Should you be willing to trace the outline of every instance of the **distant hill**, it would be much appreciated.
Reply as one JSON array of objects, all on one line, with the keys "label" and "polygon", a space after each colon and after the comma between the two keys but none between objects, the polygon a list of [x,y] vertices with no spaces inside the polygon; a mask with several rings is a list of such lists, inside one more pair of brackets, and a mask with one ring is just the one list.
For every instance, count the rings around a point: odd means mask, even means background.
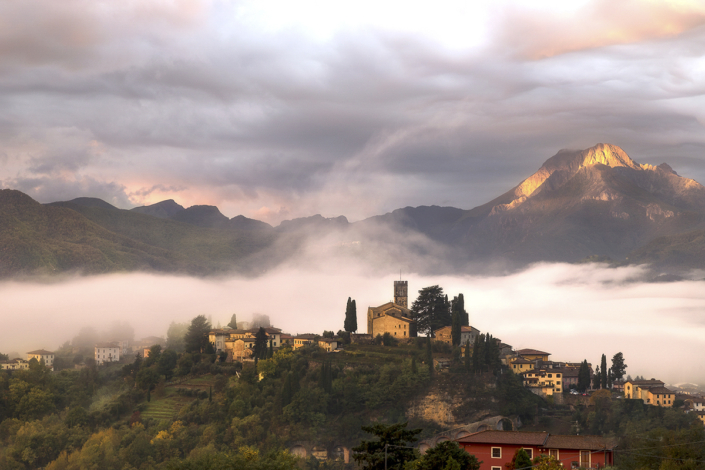
[{"label": "distant hill", "polygon": [[351,224],[344,216],[329,218],[317,215],[284,221],[277,227],[240,215],[229,220],[216,206],[196,205],[186,209],[172,200],[124,211],[96,198],[82,198],[42,206],[18,191],[4,190],[0,208],[1,274],[79,270],[98,272],[139,269],[207,274],[237,271],[256,275],[289,258],[348,256],[387,270],[391,266],[407,271],[426,273],[478,272],[497,267],[501,270],[520,268],[537,261],[575,262],[610,259],[617,263],[646,262],[673,270],[701,267],[705,258],[705,186],[679,175],[666,163],[656,166],[635,163],[619,146],[600,144],[585,150],[561,150],[521,183],[489,202],[469,210],[435,206],[407,207]]}]

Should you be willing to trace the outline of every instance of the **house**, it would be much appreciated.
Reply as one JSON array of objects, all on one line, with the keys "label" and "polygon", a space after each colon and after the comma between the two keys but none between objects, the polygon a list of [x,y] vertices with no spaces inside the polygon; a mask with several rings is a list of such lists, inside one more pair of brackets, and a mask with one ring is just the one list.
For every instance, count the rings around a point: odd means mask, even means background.
[{"label": "house", "polygon": [[692,411],[700,412],[701,411],[705,411],[705,401],[701,398],[689,397],[684,400],[686,409]]},{"label": "house", "polygon": [[[247,329],[249,330],[233,329],[217,329],[209,331],[209,342],[213,344],[216,353],[230,349],[227,343],[240,339],[254,339],[259,331],[259,328]],[[282,336],[281,329],[270,327],[263,327],[267,337],[267,345],[271,342],[272,348],[279,348],[282,343]]]},{"label": "house", "polygon": [[705,411],[694,411],[694,412],[700,421],[705,425]]},{"label": "house", "polygon": [[595,469],[613,465],[616,442],[611,439],[595,436],[552,435],[546,432],[499,431],[493,430],[486,430],[463,437],[457,440],[459,446],[469,453],[476,456],[478,461],[481,461],[480,470],[505,470],[511,462],[516,451],[523,448],[532,459],[541,454],[553,456],[566,468],[574,468]]},{"label": "house", "polygon": [[394,281],[394,302],[389,302],[378,307],[369,307],[367,315],[367,333],[373,337],[387,333],[399,339],[412,337],[416,337],[416,322],[412,317],[411,311],[407,308],[408,302],[408,286],[407,281]]},{"label": "house", "polygon": [[280,337],[281,344],[283,345],[287,344],[292,345],[293,343],[293,336],[289,334],[281,334]]},{"label": "house", "polygon": [[304,334],[293,337],[293,346],[294,350],[298,349],[307,345],[314,344],[315,340],[316,342],[317,335],[313,334]]},{"label": "house", "polygon": [[521,357],[515,357],[510,360],[509,366],[512,371],[516,373],[521,373],[530,370],[534,369],[534,361],[530,361],[525,359]]},{"label": "house", "polygon": [[330,338],[320,338],[318,341],[319,348],[320,347],[328,352],[331,352],[337,349],[339,344],[339,340],[338,339]]},{"label": "house", "polygon": [[649,380],[629,380],[624,383],[624,397],[630,399],[640,399],[646,404],[667,407],[671,407],[675,398],[675,392],[664,387],[664,382],[653,378]]},{"label": "house", "polygon": [[555,394],[561,394],[563,389],[563,383],[562,372],[558,370],[542,370],[532,369],[521,374],[524,386],[530,389],[535,394],[541,396],[551,396]]},{"label": "house", "polygon": [[14,358],[16,359],[12,359],[4,361],[0,361],[0,370],[25,370],[29,368],[29,362],[25,360],[18,358]]},{"label": "house", "polygon": [[120,358],[121,348],[118,343],[98,343],[95,347],[95,360],[98,365],[101,365],[107,362],[119,362]]},{"label": "house", "polygon": [[519,356],[527,360],[532,361],[538,360],[547,361],[550,353],[545,352],[533,349],[522,349],[515,352]]},{"label": "house", "polygon": [[[461,326],[461,330],[460,345],[465,345],[469,342],[472,346],[480,333],[479,330],[471,326]],[[435,339],[452,345],[452,326],[447,326],[433,331]]]},{"label": "house", "polygon": [[555,369],[561,371],[563,380],[563,388],[568,390],[573,389],[577,389],[579,370],[578,368],[573,368],[569,368]]},{"label": "house", "polygon": [[44,361],[44,365],[48,367],[53,371],[54,353],[46,350],[41,349],[33,351],[27,353],[27,361],[29,361],[33,358],[40,362],[43,360]]}]

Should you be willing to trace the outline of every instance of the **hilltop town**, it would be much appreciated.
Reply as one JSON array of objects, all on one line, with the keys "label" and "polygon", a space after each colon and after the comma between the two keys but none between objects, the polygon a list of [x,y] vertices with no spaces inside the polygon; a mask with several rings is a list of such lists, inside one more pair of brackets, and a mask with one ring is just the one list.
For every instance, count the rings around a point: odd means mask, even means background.
[{"label": "hilltop town", "polygon": [[[78,425],[88,433],[116,425],[125,438],[137,425],[146,435],[178,437],[181,428],[190,422],[191,432],[204,432],[199,426],[218,419],[197,417],[207,409],[230,417],[222,429],[227,435],[210,442],[222,451],[273,439],[265,448],[279,449],[299,462],[318,462],[343,468],[364,463],[364,455],[354,444],[364,437],[365,423],[412,423],[424,431],[412,441],[421,461],[444,442],[455,442],[459,448],[481,460],[476,470],[492,470],[512,464],[520,448],[532,459],[545,455],[572,467],[597,468],[614,465],[620,428],[609,420],[630,420],[634,411],[651,416],[649,409],[671,410],[669,416],[680,427],[705,422],[705,401],[698,390],[675,388],[655,378],[630,377],[622,352],[615,353],[609,363],[603,354],[600,364],[551,357],[551,353],[537,349],[518,349],[471,325],[462,294],[449,301],[438,285],[421,289],[416,300],[410,304],[407,281],[394,281],[392,301],[368,308],[359,325],[355,301],[349,297],[341,330],[291,335],[270,324],[265,315],[240,323],[234,314],[226,326],[214,328],[204,315],[196,316],[189,325],[172,323],[165,338],[152,336],[136,341],[126,338],[103,338],[90,346],[75,339],[55,351],[40,349],[27,352],[26,358],[4,357],[1,362],[0,399],[4,406],[0,419],[0,461],[65,469],[54,462],[59,457],[78,462],[89,440],[70,450],[61,446],[40,458],[24,460],[15,423],[58,415],[70,429]],[[191,459],[187,451],[176,450],[170,459],[161,454],[161,462]],[[266,428],[252,428],[254,417],[269,423]],[[70,396],[62,383],[71,384],[77,396]],[[22,386],[30,402],[14,394]],[[100,401],[92,395],[102,389]],[[155,436],[148,445],[155,449]]]}]

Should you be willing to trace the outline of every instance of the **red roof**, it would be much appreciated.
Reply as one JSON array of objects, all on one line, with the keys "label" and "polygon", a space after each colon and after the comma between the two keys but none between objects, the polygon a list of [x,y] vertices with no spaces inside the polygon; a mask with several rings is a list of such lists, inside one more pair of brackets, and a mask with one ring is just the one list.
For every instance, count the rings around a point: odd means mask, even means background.
[{"label": "red roof", "polygon": [[532,432],[510,431],[506,431],[486,430],[466,436],[458,440],[458,442],[467,443],[505,444],[527,445],[542,446],[548,437],[548,432]]},{"label": "red roof", "polygon": [[50,355],[54,355],[54,353],[46,350],[41,349],[39,350],[31,351],[26,354],[39,355],[43,355],[41,356]]},{"label": "red roof", "polygon": [[544,447],[552,449],[568,449],[595,450],[612,450],[617,444],[615,440],[596,436],[553,435],[550,435]]},{"label": "red roof", "polygon": [[551,353],[541,351],[533,349],[524,349],[516,351],[517,355],[551,355]]}]

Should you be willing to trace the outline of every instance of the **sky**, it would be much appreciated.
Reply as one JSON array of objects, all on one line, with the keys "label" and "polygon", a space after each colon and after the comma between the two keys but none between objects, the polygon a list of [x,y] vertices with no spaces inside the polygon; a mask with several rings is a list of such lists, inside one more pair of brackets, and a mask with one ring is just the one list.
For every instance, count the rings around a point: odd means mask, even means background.
[{"label": "sky", "polygon": [[405,2],[398,1],[228,0],[62,0],[14,0],[0,2],[0,187],[21,190],[43,203],[92,195],[124,209],[172,198],[183,205],[216,204],[229,218],[241,214],[277,225],[281,220],[321,213],[327,217],[344,215],[353,221],[406,206],[446,205],[468,209],[486,202],[518,184],[561,148],[584,149],[602,141],[620,146],[638,163],[668,163],[680,174],[705,183],[705,56],[705,4],[700,1],[521,0]]},{"label": "sky", "polygon": [[[629,374],[657,378],[671,384],[687,382],[705,385],[705,366],[698,352],[705,348],[705,280],[652,284],[643,281],[646,271],[641,266],[610,269],[597,265],[541,264],[508,276],[408,276],[410,302],[416,299],[418,289],[438,283],[450,297],[463,293],[471,324],[518,349],[531,348],[551,353],[551,360],[577,362],[586,359],[595,367],[604,353],[609,360],[618,352],[623,353]],[[268,315],[273,325],[292,334],[342,330],[348,296],[356,300],[359,331],[365,332],[367,306],[375,307],[393,300],[393,276],[374,277],[362,264],[342,271],[336,263],[307,269],[288,264],[257,279],[233,277],[209,279],[141,274],[120,274],[66,279],[62,282],[0,282],[0,296],[4,311],[13,313],[4,318],[0,338],[4,353],[16,352],[23,356],[26,351],[42,348],[53,350],[76,336],[81,328],[89,326],[99,332],[108,330],[116,322],[127,322],[134,328],[136,339],[151,335],[164,337],[171,322],[188,322],[198,314],[209,316],[214,324],[226,325],[234,312],[239,321],[249,321],[255,313]]]}]

